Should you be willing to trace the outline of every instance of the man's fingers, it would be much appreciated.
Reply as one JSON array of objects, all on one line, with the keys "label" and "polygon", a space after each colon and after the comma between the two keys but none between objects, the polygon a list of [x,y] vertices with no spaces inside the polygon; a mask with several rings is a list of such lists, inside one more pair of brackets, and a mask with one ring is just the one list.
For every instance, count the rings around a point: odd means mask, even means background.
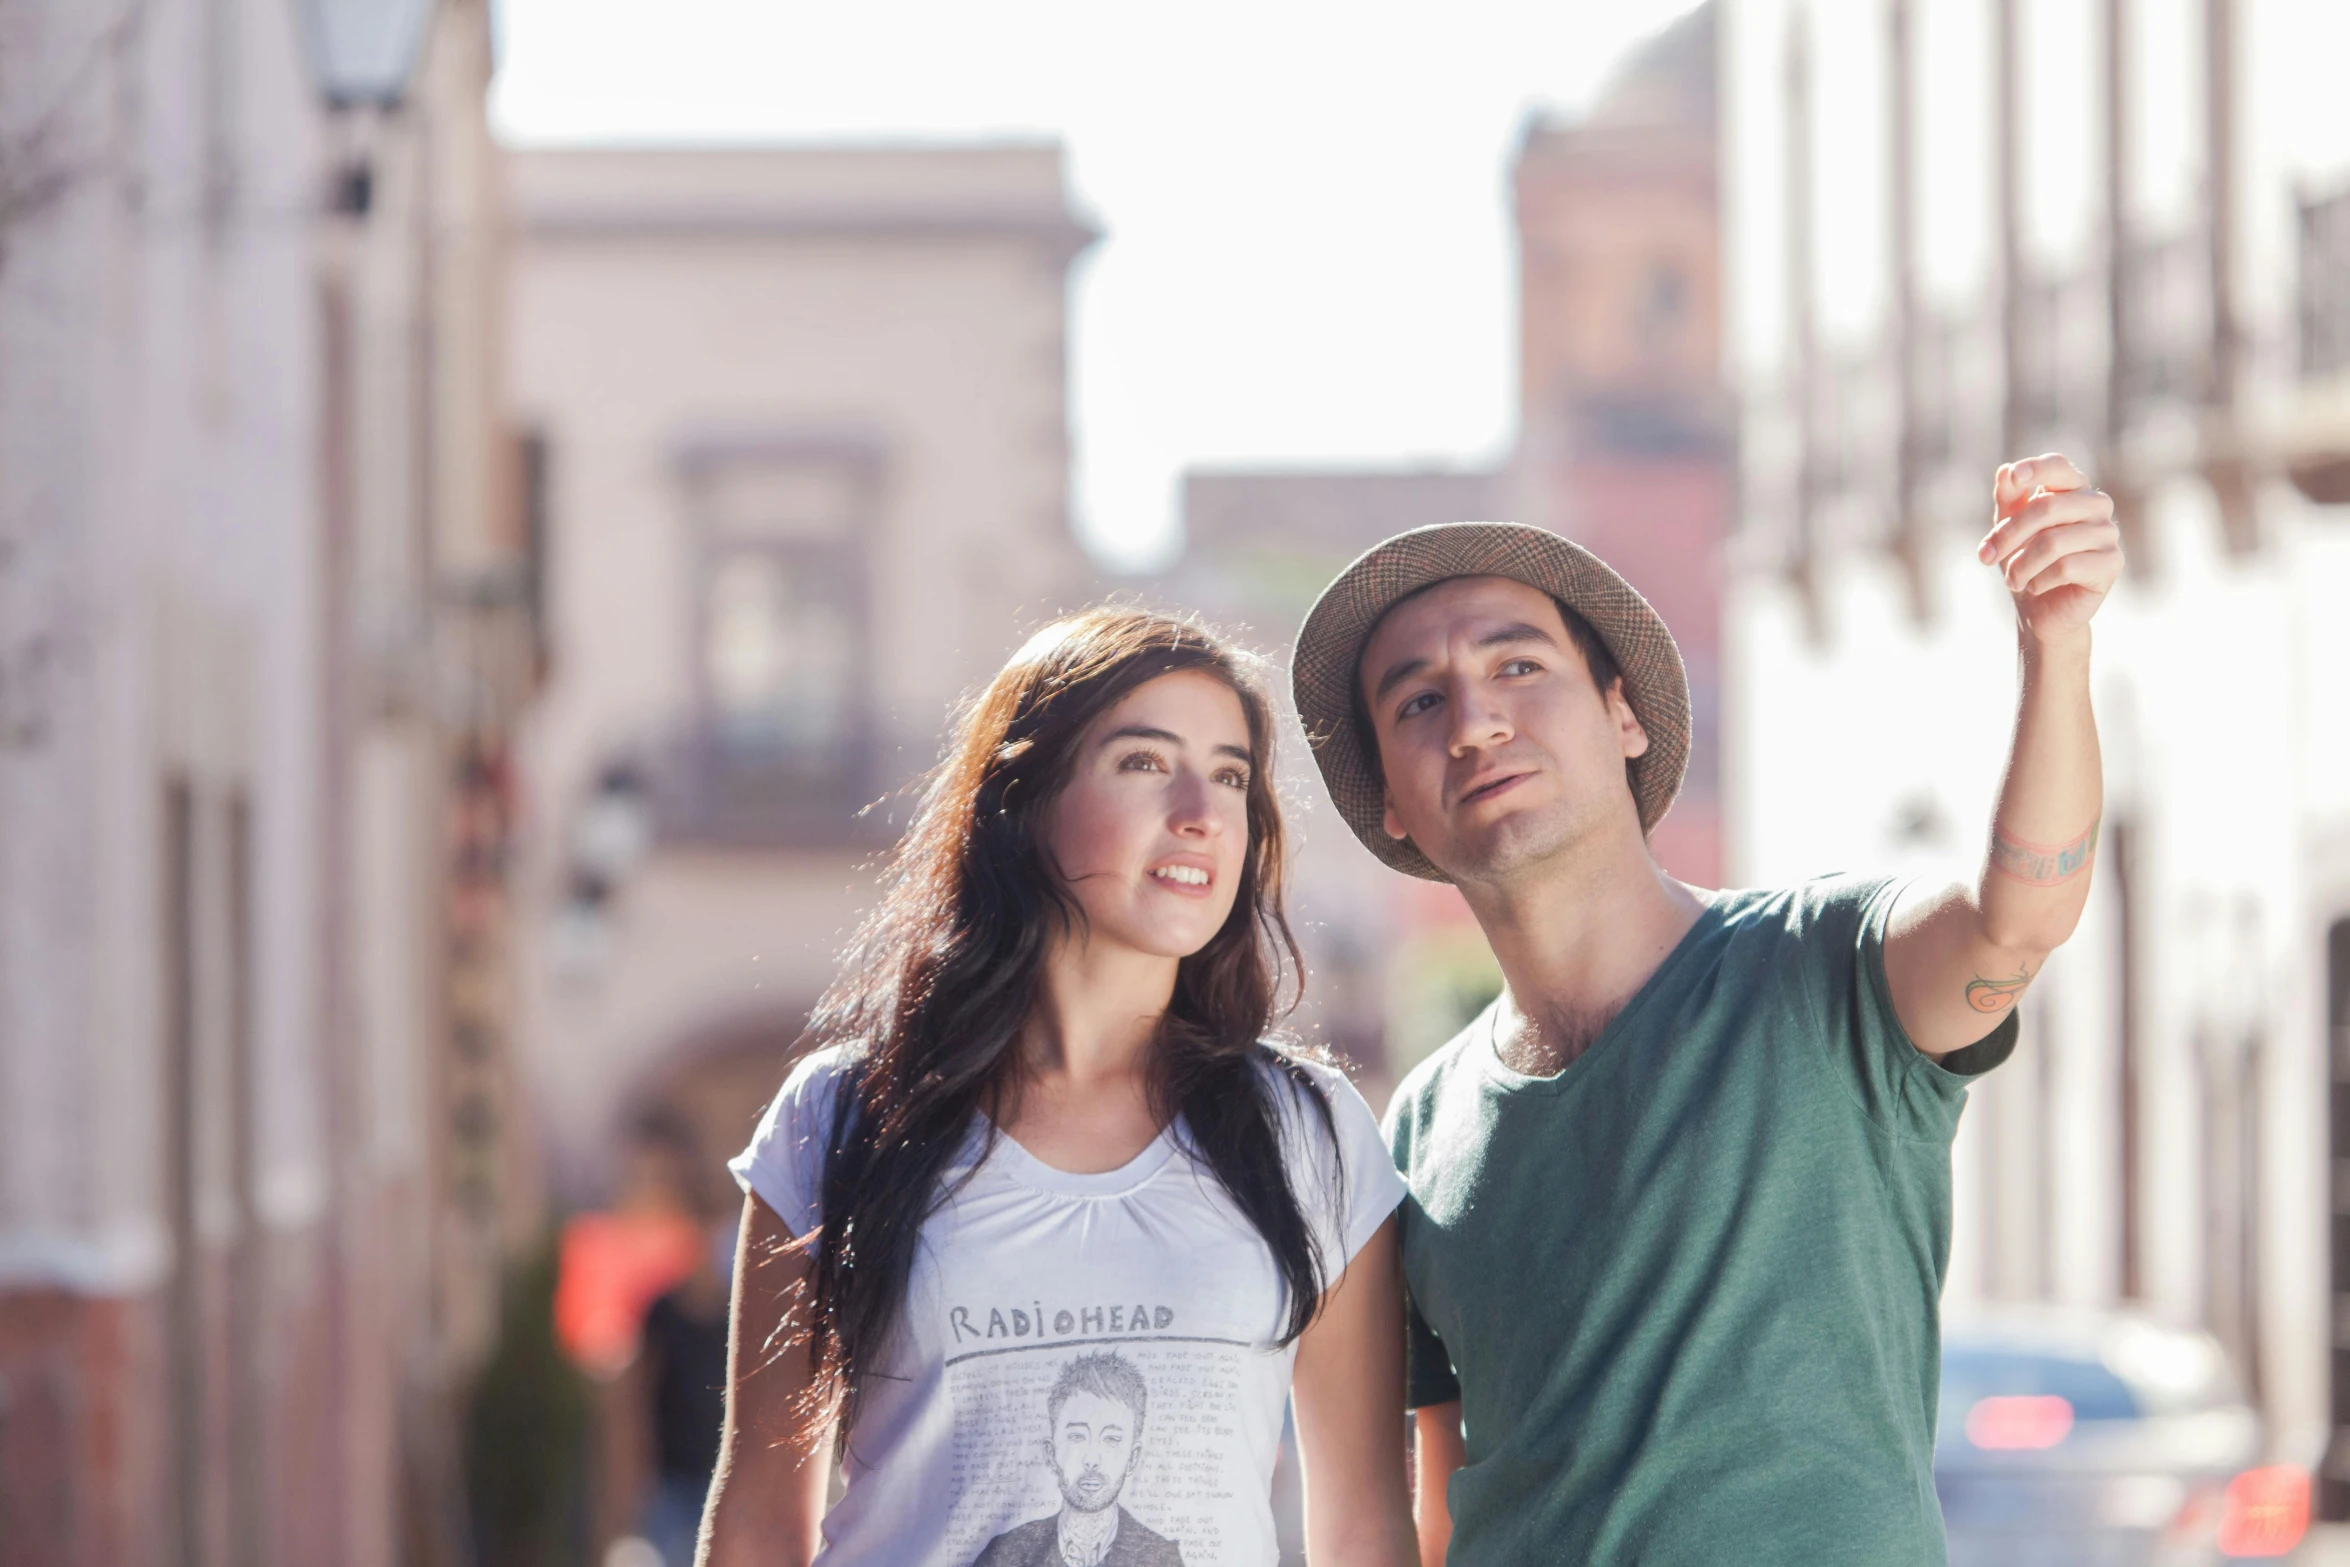
[{"label": "man's fingers", "polygon": [[2074,555],[2119,547],[2118,527],[2109,519],[2075,522],[2044,529],[2004,561],[2001,574],[2011,590],[2020,592],[2056,562]]},{"label": "man's fingers", "polygon": [[2102,593],[2110,589],[2118,579],[2123,566],[2122,553],[2117,544],[2065,554],[2027,581],[2020,591],[2027,596],[2037,596],[2062,586],[2076,586]]},{"label": "man's fingers", "polygon": [[1996,525],[1978,546],[1978,559],[1986,563],[2007,559],[2045,529],[2083,522],[2110,521],[2113,515],[2113,499],[2100,490],[2076,490],[2038,494]]},{"label": "man's fingers", "polygon": [[2108,519],[2061,524],[2043,529],[2001,563],[2002,577],[2012,591],[2021,591],[2054,562],[2073,555],[2118,546],[2118,528]]},{"label": "man's fingers", "polygon": [[1995,516],[2004,517],[2036,490],[2064,492],[2088,487],[2088,479],[2068,458],[2058,452],[2002,465],[1995,479]]}]

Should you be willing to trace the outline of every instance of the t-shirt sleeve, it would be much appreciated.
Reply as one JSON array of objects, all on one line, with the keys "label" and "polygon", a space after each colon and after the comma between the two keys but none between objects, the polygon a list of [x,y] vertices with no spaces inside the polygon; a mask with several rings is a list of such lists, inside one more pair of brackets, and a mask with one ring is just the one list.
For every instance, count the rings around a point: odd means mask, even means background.
[{"label": "t-shirt sleeve", "polygon": [[1405,1303],[1406,1404],[1413,1409],[1460,1400],[1461,1388],[1449,1351],[1425,1315],[1410,1282],[1411,1241],[1414,1227],[1426,1221],[1417,1197],[1409,1194],[1409,1180],[1401,1173],[1412,1168],[1414,1140],[1417,1132],[1416,1076],[1399,1088],[1391,1103],[1385,1137],[1389,1161],[1408,1188],[1399,1213],[1405,1256]]},{"label": "t-shirt sleeve", "polygon": [[795,1237],[803,1236],[818,1225],[826,1145],[831,1134],[834,1102],[843,1076],[843,1060],[837,1047],[813,1053],[800,1061],[768,1107],[747,1146],[728,1166],[745,1193],[756,1193],[781,1218]]},{"label": "t-shirt sleeve", "polygon": [[1327,1275],[1334,1279],[1378,1230],[1404,1197],[1405,1187],[1392,1162],[1377,1121],[1355,1086],[1338,1070],[1311,1062],[1301,1064],[1329,1103],[1328,1124],[1292,1081],[1281,1095],[1288,1145],[1293,1152],[1293,1177]]},{"label": "t-shirt sleeve", "polygon": [[1406,1286],[1406,1340],[1407,1406],[1414,1409],[1457,1401],[1461,1398],[1460,1382],[1445,1345],[1423,1316]]},{"label": "t-shirt sleeve", "polygon": [[1811,883],[1797,893],[1791,921],[1801,940],[1800,974],[1815,1026],[1831,1058],[1873,1121],[1898,1135],[1948,1140],[1954,1134],[1969,1082],[2005,1061],[2015,1048],[2020,1024],[2012,1011],[1975,1044],[1937,1059],[1919,1050],[1897,1017],[1883,961],[1890,915],[1906,880],[1837,878]]}]

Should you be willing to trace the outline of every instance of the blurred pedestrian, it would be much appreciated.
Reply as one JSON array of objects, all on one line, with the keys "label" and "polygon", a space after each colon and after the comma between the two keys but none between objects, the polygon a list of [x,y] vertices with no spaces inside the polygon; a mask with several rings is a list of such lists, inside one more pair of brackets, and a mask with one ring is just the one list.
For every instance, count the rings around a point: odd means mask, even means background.
[{"label": "blurred pedestrian", "polygon": [[598,1315],[612,1317],[611,1368],[602,1372],[603,1463],[598,1486],[599,1538],[649,1548],[666,1567],[691,1567],[705,1499],[718,1452],[726,1381],[727,1312],[735,1239],[731,1212],[717,1201],[718,1166],[704,1161],[703,1144],[689,1118],[672,1107],[658,1104],[637,1117],[628,1145],[620,1199],[612,1213],[581,1217],[603,1221],[591,1235],[620,1233],[617,1224],[629,1222],[662,1244],[645,1244],[634,1266],[648,1270],[643,1281],[614,1279]]},{"label": "blurred pedestrian", "polygon": [[692,1567],[700,1521],[719,1453],[727,1378],[728,1307],[734,1238],[732,1225],[713,1230],[705,1264],[651,1304],[642,1327],[639,1360],[634,1372],[641,1418],[649,1438],[651,1475],[640,1532],[661,1555],[665,1567]]},{"label": "blurred pedestrian", "polygon": [[[1683,885],[1657,866],[1646,837],[1677,791],[1690,734],[1686,683],[1670,632],[1634,590],[1586,550],[1533,527],[1472,523],[1420,528],[1377,545],[1329,586],[1301,629],[1294,666],[1296,701],[1332,796],[1362,842],[1393,868],[1458,885],[1498,957],[1507,987],[1490,1008],[1400,1085],[1388,1116],[1392,1150],[1412,1189],[1402,1225],[1423,1558],[1457,1563],[1941,1564],[1945,1547],[1931,1468],[1938,1382],[1938,1300],[1949,1246],[1950,1148],[1968,1082],[2013,1051],[2016,1001],[2083,911],[2102,800],[2089,681],[2089,620],[2122,569],[2111,502],[2059,455],[2001,467],[1980,559],[2000,568],[2017,612],[2022,691],[1984,861],[1969,881],[1945,885],[1840,875],[1777,891],[1711,891]],[[1876,714],[1819,712],[1820,768],[1874,743]]]},{"label": "blurred pedestrian", "polygon": [[[1297,961],[1282,913],[1283,848],[1267,698],[1248,664],[1190,623],[1136,610],[1100,609],[1050,624],[1017,653],[966,713],[899,852],[890,886],[810,1025],[817,1048],[792,1074],[734,1168],[745,1189],[726,1433],[704,1533],[709,1567],[758,1562],[1161,1564],[1274,1560],[1273,1471],[1291,1391],[1306,1474],[1308,1547],[1316,1562],[1400,1567],[1414,1558],[1404,1467],[1402,1309],[1392,1212],[1403,1191],[1368,1109],[1341,1073],[1267,1037],[1284,964]],[[823,1510],[837,1437],[845,1486]]]}]

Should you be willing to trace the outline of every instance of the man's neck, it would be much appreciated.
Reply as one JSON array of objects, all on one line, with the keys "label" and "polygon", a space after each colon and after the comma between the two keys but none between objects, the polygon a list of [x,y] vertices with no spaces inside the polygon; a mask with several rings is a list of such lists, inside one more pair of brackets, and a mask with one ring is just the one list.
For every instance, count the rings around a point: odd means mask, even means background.
[{"label": "man's neck", "polygon": [[1507,986],[1500,1043],[1507,1064],[1534,1076],[1557,1072],[1583,1052],[1671,953],[1706,905],[1704,895],[1666,875],[1650,855],[1644,838],[1628,842],[1585,845],[1504,881],[1460,886],[1495,953]]},{"label": "man's neck", "polygon": [[1064,1563],[1090,1564],[1103,1561],[1118,1526],[1118,1507],[1114,1504],[1094,1512],[1082,1512],[1072,1507],[1064,1507],[1059,1518],[1058,1539]]}]

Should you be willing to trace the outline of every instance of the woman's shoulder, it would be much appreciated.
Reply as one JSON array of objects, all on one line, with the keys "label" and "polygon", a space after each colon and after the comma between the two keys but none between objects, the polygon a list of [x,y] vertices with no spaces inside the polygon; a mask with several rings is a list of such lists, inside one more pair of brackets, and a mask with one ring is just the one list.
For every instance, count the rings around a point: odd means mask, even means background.
[{"label": "woman's shoulder", "polygon": [[817,1121],[828,1121],[844,1086],[853,1085],[862,1061],[859,1053],[849,1044],[834,1043],[806,1052],[792,1066],[774,1100],[775,1118],[811,1131]]},{"label": "woman's shoulder", "polygon": [[1338,1087],[1352,1087],[1345,1073],[1338,1063],[1313,1048],[1280,1037],[1269,1037],[1258,1041],[1254,1049],[1253,1061],[1261,1078],[1278,1088],[1293,1093],[1302,1091],[1309,1083],[1327,1093]]},{"label": "woman's shoulder", "polygon": [[1283,1040],[1267,1038],[1257,1045],[1256,1066],[1284,1122],[1311,1137],[1322,1137],[1335,1130],[1343,1138],[1357,1120],[1376,1126],[1371,1110],[1342,1064],[1319,1052]]},{"label": "woman's shoulder", "polygon": [[1287,1158],[1312,1221],[1320,1228],[1324,1255],[1349,1260],[1405,1194],[1374,1113],[1341,1064],[1320,1053],[1269,1040],[1260,1046],[1260,1069],[1273,1081]]},{"label": "woman's shoulder", "polygon": [[805,1052],[794,1064],[786,1080],[785,1089],[828,1089],[850,1074],[855,1064],[852,1048],[846,1043],[833,1043]]}]

